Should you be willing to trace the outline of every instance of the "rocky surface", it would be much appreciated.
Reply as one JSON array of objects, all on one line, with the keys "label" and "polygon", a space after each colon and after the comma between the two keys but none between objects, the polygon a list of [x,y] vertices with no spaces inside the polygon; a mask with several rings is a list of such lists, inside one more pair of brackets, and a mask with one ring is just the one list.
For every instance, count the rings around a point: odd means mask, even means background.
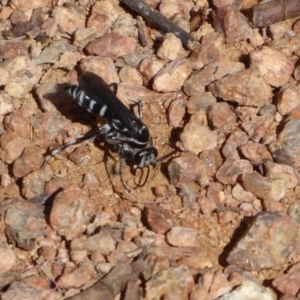
[{"label": "rocky surface", "polygon": [[[0,251],[0,294],[2,300],[31,299],[97,299],[154,300],[158,299],[193,300],[236,299],[295,300],[300,298],[300,227],[299,175],[300,165],[300,47],[300,19],[287,19],[264,28],[253,28],[249,12],[258,1],[208,0],[146,0],[147,4],[189,33],[190,44],[176,32],[164,32],[116,0],[91,1],[3,0],[0,4]],[[73,103],[63,88],[78,83],[78,76],[83,72],[92,72],[103,78],[116,94],[148,127],[158,154],[157,166],[146,170],[130,170],[130,161],[122,171],[122,178],[129,191],[123,187],[119,172],[119,155],[110,150],[101,137],[71,146],[49,159],[47,154],[61,145],[97,130],[106,122]]]}]

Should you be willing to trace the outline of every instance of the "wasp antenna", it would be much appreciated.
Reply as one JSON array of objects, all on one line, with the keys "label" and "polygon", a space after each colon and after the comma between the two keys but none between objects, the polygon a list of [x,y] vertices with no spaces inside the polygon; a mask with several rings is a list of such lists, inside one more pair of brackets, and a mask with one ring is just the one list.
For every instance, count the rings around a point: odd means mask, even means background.
[{"label": "wasp antenna", "polygon": [[143,176],[143,170],[145,169],[142,169],[142,173],[140,177],[139,181],[137,184],[134,180],[134,182],[137,188],[138,187],[143,187],[146,183],[149,177],[150,171],[150,169],[148,165],[147,167],[147,173],[145,179],[144,178],[143,183],[141,183]]},{"label": "wasp antenna", "polygon": [[[169,158],[175,156],[173,155],[177,153],[180,151],[176,149],[171,152],[160,158],[156,160],[157,165],[161,165],[162,162]],[[176,157],[178,157],[177,155]]]}]

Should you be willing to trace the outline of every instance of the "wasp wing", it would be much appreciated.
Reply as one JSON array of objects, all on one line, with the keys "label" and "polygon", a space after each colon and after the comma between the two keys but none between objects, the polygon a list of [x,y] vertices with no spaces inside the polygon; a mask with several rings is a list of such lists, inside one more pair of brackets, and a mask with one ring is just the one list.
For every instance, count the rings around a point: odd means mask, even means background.
[{"label": "wasp wing", "polygon": [[97,102],[98,101],[101,105],[105,104],[113,117],[117,119],[128,129],[129,133],[136,137],[140,134],[139,130],[145,125],[122,103],[120,99],[118,99],[105,82],[98,76],[90,72],[85,72],[79,79],[79,85],[90,98]]}]

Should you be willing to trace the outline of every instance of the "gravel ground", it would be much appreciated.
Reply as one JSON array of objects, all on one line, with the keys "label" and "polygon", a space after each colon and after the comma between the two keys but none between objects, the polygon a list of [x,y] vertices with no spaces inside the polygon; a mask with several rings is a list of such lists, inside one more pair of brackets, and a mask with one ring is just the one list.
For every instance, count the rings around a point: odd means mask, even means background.
[{"label": "gravel ground", "polygon": [[[298,1],[285,1],[285,19],[267,6],[279,2],[272,0],[261,5],[255,0],[164,0],[146,0],[152,11],[144,17],[125,6],[136,1],[114,0],[95,1],[91,0],[66,1],[62,0],[2,0],[0,6],[0,58],[0,275],[1,299],[94,299],[157,300],[272,299],[291,300],[300,299],[300,191],[299,187],[300,153],[300,63],[300,25]],[[124,189],[119,172],[119,155],[113,152],[101,137],[71,146],[53,157],[47,155],[62,144],[96,131],[106,120],[90,113],[76,104],[63,88],[78,83],[78,75],[93,72],[110,85],[122,102],[138,114],[137,103],[142,103],[142,120],[149,130],[158,153],[157,166],[133,172],[130,161],[123,170]]]}]

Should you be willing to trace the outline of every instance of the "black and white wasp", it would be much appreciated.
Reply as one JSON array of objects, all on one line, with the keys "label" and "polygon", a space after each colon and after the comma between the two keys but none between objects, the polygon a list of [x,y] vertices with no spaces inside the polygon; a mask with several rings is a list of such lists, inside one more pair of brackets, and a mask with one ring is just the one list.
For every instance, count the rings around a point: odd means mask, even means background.
[{"label": "black and white wasp", "polygon": [[107,124],[101,127],[95,132],[87,136],[82,137],[63,145],[57,149],[51,152],[51,156],[54,156],[69,146],[73,145],[85,140],[96,138],[101,135],[103,136],[105,141],[115,149],[120,155],[120,167],[119,169],[122,183],[124,184],[122,176],[122,170],[126,162],[132,165],[133,170],[148,167],[152,165],[156,165],[156,158],[158,154],[157,150],[152,144],[152,139],[147,126],[126,107],[115,95],[104,81],[98,76],[89,72],[85,72],[79,79],[79,85],[75,85],[64,88],[72,97],[75,102],[90,112],[107,119]]}]

